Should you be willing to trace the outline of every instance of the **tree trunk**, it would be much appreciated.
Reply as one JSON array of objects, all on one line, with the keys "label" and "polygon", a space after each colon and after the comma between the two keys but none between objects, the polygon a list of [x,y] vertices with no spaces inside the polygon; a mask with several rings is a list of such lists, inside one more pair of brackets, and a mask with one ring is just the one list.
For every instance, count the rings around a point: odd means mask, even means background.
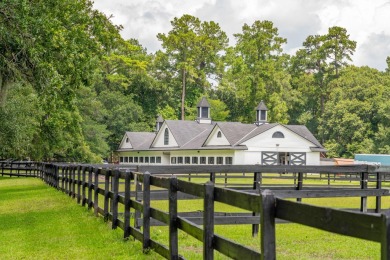
[{"label": "tree trunk", "polygon": [[185,120],[185,106],[186,84],[186,70],[184,69],[182,69],[182,89],[181,106],[181,120]]}]

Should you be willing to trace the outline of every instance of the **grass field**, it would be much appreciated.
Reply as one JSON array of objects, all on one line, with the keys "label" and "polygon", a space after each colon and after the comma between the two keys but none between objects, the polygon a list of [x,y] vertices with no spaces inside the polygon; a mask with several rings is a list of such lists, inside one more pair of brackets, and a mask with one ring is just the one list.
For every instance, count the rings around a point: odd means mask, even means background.
[{"label": "grass field", "polygon": [[[141,253],[141,244],[137,241],[123,241],[122,236],[122,230],[111,230],[110,225],[103,222],[102,218],[96,218],[91,212],[77,204],[75,200],[64,194],[46,185],[39,179],[14,178],[0,177],[0,252],[0,259],[162,259],[154,251],[146,255]],[[380,259],[380,244],[373,242],[342,236],[295,224],[278,224],[276,228],[277,259]],[[260,244],[260,237],[251,238],[251,225],[229,225],[227,226],[216,226],[215,233],[252,248],[259,250]],[[202,255],[202,244],[184,232],[179,232],[179,253],[188,259],[200,259]],[[338,198],[336,199],[304,199],[303,202],[322,206],[358,208],[360,198]],[[200,199],[189,201],[179,201],[179,211],[203,210],[203,203]],[[167,245],[168,237],[167,227],[152,227],[151,234],[152,238]],[[241,211],[241,210],[216,202],[216,211]],[[163,201],[153,201],[152,206],[167,210],[167,203]],[[389,208],[390,202],[390,197],[385,197],[382,202],[383,207]],[[216,252],[215,259],[226,259],[226,257]],[[374,199],[369,198],[369,207],[373,207]]]},{"label": "grass field", "polygon": [[38,179],[34,178],[16,178],[0,177],[0,259],[160,259],[160,256],[152,252],[148,255],[142,254],[141,244],[137,241],[129,240],[124,242],[122,230],[112,230],[110,224],[103,222],[103,218],[96,218],[91,212],[77,204],[74,200],[62,193],[48,186]]}]

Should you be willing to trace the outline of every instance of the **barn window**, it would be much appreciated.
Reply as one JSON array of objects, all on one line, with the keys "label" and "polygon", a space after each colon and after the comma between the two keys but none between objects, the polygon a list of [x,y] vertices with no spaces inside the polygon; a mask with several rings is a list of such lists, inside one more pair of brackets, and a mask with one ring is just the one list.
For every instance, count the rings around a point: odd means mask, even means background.
[{"label": "barn window", "polygon": [[129,138],[126,138],[126,143],[129,143]]},{"label": "barn window", "polygon": [[177,158],[175,157],[171,157],[171,164],[176,164],[177,162]]},{"label": "barn window", "polygon": [[232,165],[233,159],[233,157],[225,157],[225,163],[228,165]]},{"label": "barn window", "polygon": [[217,164],[220,164],[218,165],[223,164],[223,157],[217,157]]},{"label": "barn window", "polygon": [[285,138],[283,133],[279,131],[275,132],[274,132],[272,136],[272,138]]},{"label": "barn window", "polygon": [[185,164],[190,164],[191,162],[191,157],[185,157]]},{"label": "barn window", "polygon": [[212,164],[210,165],[214,164],[214,157],[208,157],[208,164]]},{"label": "barn window", "polygon": [[217,136],[217,138],[221,138],[222,136],[222,135],[221,131],[218,131]]},{"label": "barn window", "polygon": [[169,133],[168,128],[166,128],[164,134],[164,145],[169,145]]},{"label": "barn window", "polygon": [[183,157],[177,157],[177,163],[179,164],[183,164]]},{"label": "barn window", "polygon": [[206,157],[200,157],[200,164],[206,164]]}]

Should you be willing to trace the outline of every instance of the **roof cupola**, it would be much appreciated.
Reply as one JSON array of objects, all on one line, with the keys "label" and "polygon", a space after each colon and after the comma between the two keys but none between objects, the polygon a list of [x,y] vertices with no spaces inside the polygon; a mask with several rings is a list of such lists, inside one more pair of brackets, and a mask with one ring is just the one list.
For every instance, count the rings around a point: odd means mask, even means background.
[{"label": "roof cupola", "polygon": [[262,99],[256,108],[256,120],[255,124],[258,125],[269,123],[267,121],[267,113],[268,109],[263,101]]},{"label": "roof cupola", "polygon": [[157,133],[160,129],[164,121],[163,117],[160,115],[158,115],[156,119],[156,131]]},{"label": "roof cupola", "polygon": [[210,105],[206,98],[204,96],[201,101],[198,103],[197,108],[197,122],[200,123],[211,124],[210,109]]}]

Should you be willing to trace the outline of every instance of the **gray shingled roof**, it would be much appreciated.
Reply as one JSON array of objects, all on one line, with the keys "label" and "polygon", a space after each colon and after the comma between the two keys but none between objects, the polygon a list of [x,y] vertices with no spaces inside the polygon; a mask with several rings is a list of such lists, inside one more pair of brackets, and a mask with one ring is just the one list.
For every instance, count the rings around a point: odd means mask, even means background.
[{"label": "gray shingled roof", "polygon": [[307,128],[306,126],[302,125],[282,125],[284,126],[295,133],[309,141],[316,145],[317,147],[322,148],[324,147],[319,143],[319,142]]},{"label": "gray shingled roof", "polygon": [[256,108],[256,110],[268,110],[268,109],[262,99]]},{"label": "gray shingled roof", "polygon": [[245,136],[256,128],[256,125],[252,124],[245,124],[238,122],[218,122],[217,124],[218,126],[221,130],[224,135],[232,146],[235,146],[239,140],[240,140]]},{"label": "gray shingled roof", "polygon": [[164,120],[162,116],[160,115],[159,114],[156,120],[156,122],[164,122]]},{"label": "gray shingled roof", "polygon": [[212,129],[215,123],[209,124],[201,124],[195,121],[170,120],[165,120],[166,123],[172,134],[180,147],[189,143],[190,143],[196,138],[200,135],[206,133],[208,134]]},{"label": "gray shingled roof", "polygon": [[197,104],[197,107],[210,107],[210,105],[206,98],[204,96],[201,101]]},{"label": "gray shingled roof", "polygon": [[256,127],[252,130],[254,131],[249,132],[247,135],[242,137],[240,141],[239,139],[239,143],[242,143],[264,132],[280,124],[274,123],[270,124],[262,124],[258,126],[254,125]]},{"label": "gray shingled roof", "polygon": [[126,132],[127,137],[128,137],[131,144],[133,148],[133,150],[142,150],[149,149],[151,145],[153,140],[156,135],[154,132]]},{"label": "gray shingled roof", "polygon": [[[197,149],[201,150],[206,149],[246,149],[246,146],[240,144],[280,124],[276,123],[270,124],[263,124],[258,126],[254,124],[244,124],[237,122],[222,122],[207,124],[201,124],[195,121],[164,120],[178,144],[179,147],[175,148],[166,148],[168,150],[174,150],[178,149],[189,150]],[[156,135],[155,133],[147,132],[126,132],[127,137],[129,137],[133,150],[160,150],[165,148],[152,148],[150,147]],[[318,141],[306,127],[302,125],[281,125],[314,144],[313,149],[325,149]],[[212,131],[217,125],[229,142],[231,146],[220,146],[216,147],[210,146],[204,146],[205,142],[210,135]]]}]

